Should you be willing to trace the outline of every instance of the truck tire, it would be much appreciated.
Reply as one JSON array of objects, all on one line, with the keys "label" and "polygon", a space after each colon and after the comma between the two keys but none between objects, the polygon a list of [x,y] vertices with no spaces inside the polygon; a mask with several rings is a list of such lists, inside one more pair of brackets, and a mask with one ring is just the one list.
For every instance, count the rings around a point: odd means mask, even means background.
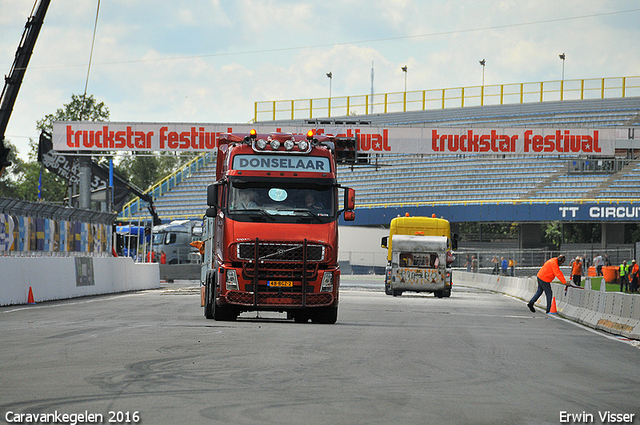
[{"label": "truck tire", "polygon": [[393,293],[390,287],[390,284],[386,283],[385,284],[385,294],[388,295],[393,295]]},{"label": "truck tire", "polygon": [[438,298],[443,298],[444,293],[443,292],[445,291],[441,290],[437,290],[439,291],[434,291],[434,296]]},{"label": "truck tire", "polygon": [[211,279],[210,274],[208,274],[205,283],[205,295],[204,312],[204,316],[208,319],[214,319],[213,310],[213,305],[215,301],[212,296],[214,283],[212,277]]},{"label": "truck tire", "polygon": [[399,290],[390,290],[392,291],[392,295],[395,297],[400,296],[402,295],[403,291]]},{"label": "truck tire", "polygon": [[449,287],[443,291],[443,296],[446,297],[450,297],[451,295],[451,287]]},{"label": "truck tire", "polygon": [[217,301],[218,285],[212,285],[214,294],[213,298],[212,307],[212,315],[214,320],[219,321],[235,321],[237,318],[239,312],[233,307],[226,305],[222,306],[217,304],[216,299]]}]

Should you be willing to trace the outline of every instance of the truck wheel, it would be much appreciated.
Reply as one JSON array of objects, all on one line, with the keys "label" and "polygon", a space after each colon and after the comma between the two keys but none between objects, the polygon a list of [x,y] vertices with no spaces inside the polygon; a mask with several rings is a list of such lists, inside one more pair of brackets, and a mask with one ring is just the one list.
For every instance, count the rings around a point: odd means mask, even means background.
[{"label": "truck wheel", "polygon": [[214,320],[219,321],[235,321],[239,313],[238,310],[233,307],[229,306],[222,306],[218,305],[216,301],[217,297],[218,287],[217,285],[212,285],[214,295],[212,305],[212,315]]},{"label": "truck wheel", "polygon": [[213,310],[213,305],[215,301],[212,296],[213,291],[212,290],[214,284],[212,279],[208,275],[205,284],[205,295],[204,316],[208,319],[214,319]]},{"label": "truck wheel", "polygon": [[385,294],[388,295],[393,295],[393,293],[391,289],[389,284],[387,283],[385,283]]},{"label": "truck wheel", "polygon": [[443,298],[443,291],[439,290],[434,292],[434,296],[438,298]]},{"label": "truck wheel", "polygon": [[443,291],[443,296],[446,297],[450,297],[451,295],[451,287],[448,288]]},{"label": "truck wheel", "polygon": [[313,319],[314,322],[322,324],[335,324],[337,320],[338,314],[338,306],[334,307],[326,307],[322,308],[315,313],[315,317]]},{"label": "truck wheel", "polygon": [[392,290],[392,294],[394,297],[401,296],[403,291],[399,290]]}]

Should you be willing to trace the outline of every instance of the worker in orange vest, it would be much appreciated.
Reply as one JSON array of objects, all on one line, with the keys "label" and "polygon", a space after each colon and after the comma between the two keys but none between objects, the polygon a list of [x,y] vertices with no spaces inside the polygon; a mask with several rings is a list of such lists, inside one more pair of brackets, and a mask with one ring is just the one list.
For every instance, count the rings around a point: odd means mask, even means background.
[{"label": "worker in orange vest", "polygon": [[639,287],[640,272],[640,268],[635,259],[633,261],[632,259],[632,264],[631,271],[629,275],[629,279],[630,283],[629,288],[630,292],[637,292]]},{"label": "worker in orange vest", "polygon": [[538,287],[537,291],[527,305],[532,312],[535,312],[534,304],[542,294],[544,292],[547,300],[546,313],[549,313],[551,307],[553,294],[551,286],[551,282],[556,276],[563,284],[567,285],[567,282],[559,267],[565,262],[565,255],[559,255],[558,257],[552,258],[545,262],[537,274]]},{"label": "worker in orange vest", "polygon": [[581,286],[582,270],[582,263],[580,257],[576,257],[574,261],[572,263],[572,269],[571,276],[572,274],[573,283],[577,286]]},{"label": "worker in orange vest", "polygon": [[160,264],[166,264],[166,253],[163,251],[161,251],[160,260]]}]

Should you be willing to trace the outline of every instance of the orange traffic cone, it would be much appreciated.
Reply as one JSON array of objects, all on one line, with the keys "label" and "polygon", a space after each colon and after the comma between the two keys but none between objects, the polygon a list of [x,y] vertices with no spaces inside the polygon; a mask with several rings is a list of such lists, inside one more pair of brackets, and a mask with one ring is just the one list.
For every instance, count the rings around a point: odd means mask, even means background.
[{"label": "orange traffic cone", "polygon": [[549,314],[559,314],[557,313],[556,302],[555,297],[553,297]]},{"label": "orange traffic cone", "polygon": [[34,300],[34,297],[31,285],[29,288],[28,299],[28,304],[36,304]]}]

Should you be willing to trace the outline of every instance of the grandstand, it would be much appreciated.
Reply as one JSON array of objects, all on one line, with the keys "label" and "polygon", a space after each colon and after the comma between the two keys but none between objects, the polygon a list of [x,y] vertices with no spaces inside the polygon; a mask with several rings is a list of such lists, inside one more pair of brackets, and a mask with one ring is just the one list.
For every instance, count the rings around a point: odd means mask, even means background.
[{"label": "grandstand", "polygon": [[[619,150],[618,158],[588,160],[562,156],[546,157],[525,156],[372,154],[367,165],[340,165],[339,178],[342,184],[356,189],[358,207],[382,207],[395,204],[403,205],[433,203],[504,202],[556,202],[583,200],[619,201],[640,200],[640,163],[632,150]],[[479,106],[366,115],[264,122],[259,124],[276,126],[297,125],[314,127],[318,125],[353,123],[358,125],[395,126],[518,126],[609,127],[640,128],[640,96],[612,99],[596,99]],[[201,218],[206,208],[206,186],[215,180],[215,162],[198,160],[199,167],[192,167],[179,178],[172,176],[157,185],[153,193],[157,210],[162,219]],[[122,215],[134,218],[145,215],[147,210],[129,204]]]}]

